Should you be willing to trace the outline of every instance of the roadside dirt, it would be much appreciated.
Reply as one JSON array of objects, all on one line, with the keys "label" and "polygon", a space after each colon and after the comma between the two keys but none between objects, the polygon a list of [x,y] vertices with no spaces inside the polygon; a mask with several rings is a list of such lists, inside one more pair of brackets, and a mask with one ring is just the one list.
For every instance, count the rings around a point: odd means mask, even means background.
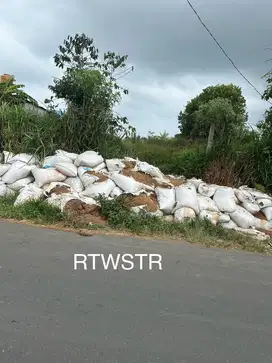
[{"label": "roadside dirt", "polygon": [[50,192],[49,191],[49,196],[53,195],[51,194],[61,195],[59,194],[71,193],[71,188],[67,186],[57,186],[53,188],[52,188]]},{"label": "roadside dirt", "polygon": [[139,196],[130,195],[125,197],[124,199],[125,201],[125,205],[128,207],[134,207],[144,205],[146,205],[145,210],[148,212],[156,212],[159,208],[159,207],[155,194],[148,195],[144,194],[140,194]]},{"label": "roadside dirt", "polygon": [[90,224],[94,224],[107,225],[107,219],[100,215],[101,209],[99,206],[95,205],[90,205],[76,199],[72,199],[74,200],[71,200],[65,205],[64,212],[72,219],[74,223],[82,224],[86,224],[86,223]]}]

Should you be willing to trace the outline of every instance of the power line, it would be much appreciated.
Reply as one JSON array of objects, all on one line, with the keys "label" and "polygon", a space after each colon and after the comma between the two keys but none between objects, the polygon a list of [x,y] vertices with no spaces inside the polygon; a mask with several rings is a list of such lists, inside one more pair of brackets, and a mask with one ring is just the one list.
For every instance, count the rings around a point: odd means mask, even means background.
[{"label": "power line", "polygon": [[[187,0],[187,2],[199,20],[203,26],[207,31],[216,43],[221,50],[231,63],[236,70],[257,93],[262,97],[262,95],[258,90],[243,74],[238,68],[234,62],[228,55],[220,44],[209,29],[202,20],[197,12],[189,0]],[[270,101],[266,101],[271,104],[272,104]]]},{"label": "power line", "polygon": [[130,67],[112,76],[117,80],[120,79],[124,77],[128,74],[132,72],[133,72],[134,67],[132,66],[130,66]]}]

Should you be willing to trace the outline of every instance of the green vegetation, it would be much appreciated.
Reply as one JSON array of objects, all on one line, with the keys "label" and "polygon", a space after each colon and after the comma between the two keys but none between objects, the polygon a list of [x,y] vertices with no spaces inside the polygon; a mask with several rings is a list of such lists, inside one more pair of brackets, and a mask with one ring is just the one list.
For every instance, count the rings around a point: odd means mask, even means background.
[{"label": "green vegetation", "polygon": [[227,230],[220,226],[215,226],[206,220],[202,221],[197,219],[192,221],[181,223],[172,223],[165,221],[160,218],[143,214],[136,214],[130,211],[124,204],[123,197],[116,200],[110,200],[100,199],[102,210],[102,215],[106,216],[110,226],[114,229],[127,231],[138,235],[159,236],[162,238],[181,238],[189,242],[202,244],[208,247],[237,248],[249,251],[253,251],[265,253],[272,253],[272,249],[269,243],[260,241],[238,233],[233,231]]},{"label": "green vegetation", "polygon": [[[125,76],[134,68],[126,66],[127,57],[110,52],[101,55],[91,39],[84,34],[77,34],[73,37],[69,36],[59,48],[59,52],[54,57],[55,65],[63,70],[62,78],[53,80],[53,85],[48,87],[54,95],[47,101],[49,112],[41,116],[26,110],[21,106],[27,99],[35,104],[22,90],[23,85],[15,85],[15,79],[0,85],[0,122],[6,149],[16,153],[23,152],[35,153],[43,157],[54,153],[57,148],[79,153],[91,149],[97,150],[106,158],[111,158],[128,156],[135,157],[159,167],[166,174],[170,174],[201,178],[210,183],[232,186],[246,184],[264,191],[272,191],[272,108],[268,109],[255,130],[247,127],[247,117],[246,102],[240,87],[232,84],[210,86],[194,97],[178,115],[179,134],[172,138],[166,132],[159,135],[150,132],[146,138],[138,136],[135,129],[129,125],[128,120],[115,112],[115,107],[121,102],[122,96],[129,93],[118,84],[118,79]],[[120,201],[101,201],[103,214],[108,218],[109,226],[137,234],[184,238],[192,242],[200,242],[210,246],[238,247],[249,250],[267,251],[268,245],[209,224],[198,221],[182,224],[168,223],[156,218],[133,214],[124,207]],[[37,223],[59,223],[70,226],[74,225],[67,216],[62,215],[59,211],[43,202],[32,202],[19,207],[13,207],[13,199],[0,199],[0,217],[31,220]],[[266,74],[267,84],[263,99],[268,100],[272,99],[272,73]],[[60,119],[56,111],[56,102],[61,99],[67,104],[64,114]]]},{"label": "green vegetation", "polygon": [[[62,78],[53,80],[53,85],[49,86],[54,95],[48,101],[48,113],[42,116],[25,111],[22,107],[9,99],[0,103],[0,118],[6,149],[15,152],[25,152],[36,153],[41,156],[50,155],[57,149],[64,149],[68,151],[81,152],[91,148],[97,150],[106,158],[129,156],[138,158],[159,167],[164,173],[203,178],[208,182],[236,186],[241,184],[256,185],[267,190],[272,190],[272,110],[268,109],[255,131],[246,126],[247,117],[246,102],[240,87],[232,84],[211,86],[206,88],[198,95],[192,99],[178,115],[178,122],[181,133],[172,138],[166,133],[159,135],[150,132],[147,137],[137,136],[136,131],[128,123],[127,119],[115,113],[115,106],[121,102],[122,95],[129,92],[119,86],[117,80],[131,71],[132,67],[126,67],[127,58],[110,51],[101,56],[92,39],[83,34],[70,35],[59,48],[59,52],[54,57],[55,64],[64,71]],[[55,110],[55,102],[60,99],[64,100],[67,107],[61,120]],[[267,73],[267,89],[262,97],[268,101],[271,96],[271,73]]]},{"label": "green vegetation", "polygon": [[116,230],[126,233],[132,233],[134,235],[186,240],[188,242],[201,244],[207,247],[217,247],[231,249],[236,249],[271,254],[272,250],[270,243],[256,240],[244,235],[239,234],[233,231],[226,230],[219,226],[215,227],[207,221],[202,221],[198,220],[182,223],[170,223],[155,217],[132,213],[124,204],[122,198],[110,201],[105,199],[100,199],[102,209],[101,214],[108,218],[108,225],[91,225],[73,221],[69,216],[60,212],[56,207],[52,206],[41,200],[37,201],[30,201],[22,205],[14,207],[13,203],[16,197],[7,197],[5,198],[0,198],[0,218],[3,218],[28,221],[42,225],[54,225],[60,228],[65,227],[73,228],[79,231],[83,228],[87,230],[105,230],[112,233]]},{"label": "green vegetation", "polygon": [[27,220],[32,221],[39,224],[57,224],[62,222],[65,220],[65,216],[57,208],[50,205],[41,200],[35,201],[31,201],[21,205],[14,207],[15,196],[9,196],[11,197],[0,198],[0,216],[1,218],[21,220]]},{"label": "green vegetation", "polygon": [[[219,98],[222,104],[222,99],[229,102],[232,107],[232,111],[235,115],[235,119],[232,120],[232,124],[240,125],[244,125],[247,120],[246,105],[246,101],[242,93],[241,88],[233,84],[225,85],[219,85],[211,86],[206,88],[197,96],[188,102],[184,110],[181,111],[178,116],[179,128],[182,135],[186,137],[190,137],[194,139],[204,138],[208,136],[210,125],[209,119],[203,120],[200,122],[195,117],[198,110],[204,105],[209,104],[209,102]],[[225,129],[229,128],[228,123],[225,128]],[[223,116],[222,124],[225,121]],[[225,106],[229,109],[229,105]]]},{"label": "green vegetation", "polygon": [[37,101],[33,99],[33,98],[23,91],[24,85],[15,83],[16,81],[14,76],[10,77],[4,81],[0,82],[0,104],[2,103],[6,103],[14,105],[18,105],[23,104],[26,102],[28,102],[32,104],[37,106],[38,105]]},{"label": "green vegetation", "polygon": [[100,151],[106,147],[112,140],[126,134],[133,129],[129,127],[127,117],[122,117],[114,111],[114,107],[120,103],[123,94],[128,94],[128,90],[122,88],[117,82],[117,78],[128,71],[126,64],[127,56],[121,56],[112,52],[107,52],[101,57],[99,51],[94,45],[93,39],[88,38],[85,34],[77,34],[73,37],[69,36],[59,48],[60,52],[55,55],[54,59],[56,66],[64,70],[64,76],[60,79],[54,79],[54,85],[49,86],[56,99],[61,99],[65,101],[67,105],[67,109],[66,114],[63,120],[69,133],[69,143],[67,146],[68,150],[79,152],[89,148]]}]

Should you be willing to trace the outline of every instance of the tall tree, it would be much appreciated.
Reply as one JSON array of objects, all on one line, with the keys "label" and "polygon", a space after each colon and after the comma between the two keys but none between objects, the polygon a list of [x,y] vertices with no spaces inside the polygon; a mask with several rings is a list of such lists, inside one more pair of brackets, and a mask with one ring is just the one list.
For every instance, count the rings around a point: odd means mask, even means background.
[{"label": "tall tree", "polygon": [[209,131],[206,152],[208,153],[211,151],[214,144],[215,135],[222,138],[230,129],[231,131],[234,125],[235,128],[236,114],[230,101],[230,100],[223,98],[215,98],[205,103],[201,104],[199,108],[195,113],[195,125],[200,128],[204,125],[209,127]]},{"label": "tall tree", "polygon": [[179,128],[182,135],[186,137],[197,138],[207,137],[210,130],[210,126],[209,122],[199,124],[195,119],[195,113],[199,110],[200,106],[205,104],[214,99],[219,98],[228,99],[236,115],[236,120],[237,124],[244,125],[247,120],[246,105],[246,101],[242,94],[241,88],[235,85],[231,84],[226,85],[222,84],[219,84],[214,86],[210,86],[206,88],[197,96],[188,102],[184,110],[180,112],[178,116]]},{"label": "tall tree", "polygon": [[107,52],[101,57],[98,50],[95,46],[93,40],[84,34],[77,34],[73,37],[69,36],[59,48],[60,52],[55,55],[54,59],[56,66],[64,70],[64,76],[60,79],[54,79],[54,84],[48,87],[58,99],[64,99],[67,104],[67,112],[69,125],[69,129],[72,130],[71,139],[74,149],[82,149],[90,147],[98,149],[106,139],[107,135],[119,135],[126,130],[130,131],[127,119],[114,112],[114,107],[121,102],[122,94],[128,94],[128,90],[121,87],[117,82],[118,79],[123,77],[134,69],[126,66],[127,56],[121,56],[112,52]]}]

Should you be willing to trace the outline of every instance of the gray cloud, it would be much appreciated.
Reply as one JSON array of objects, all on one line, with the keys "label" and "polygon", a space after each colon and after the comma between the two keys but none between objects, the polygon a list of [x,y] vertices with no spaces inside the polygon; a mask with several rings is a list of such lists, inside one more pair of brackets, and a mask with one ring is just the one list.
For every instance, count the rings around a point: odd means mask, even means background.
[{"label": "gray cloud", "polygon": [[[24,83],[31,94],[38,99],[43,99],[48,96],[47,86],[59,72],[52,64],[52,57],[57,51],[58,46],[68,34],[84,32],[95,39],[96,46],[103,51],[110,50],[129,55],[129,62],[135,66],[135,72],[120,81],[130,89],[130,94],[118,109],[129,118],[141,133],[145,133],[150,129],[159,132],[166,130],[172,134],[177,132],[177,115],[190,99],[198,94],[206,86],[219,83],[234,83],[241,86],[247,101],[251,123],[256,123],[262,116],[263,111],[268,107],[235,70],[202,26],[188,5],[186,1],[174,0],[170,3],[166,0],[133,1],[121,0],[78,0],[60,0],[56,2],[52,0],[11,0],[7,3],[1,4],[0,9],[3,21],[0,26],[0,44],[2,51],[0,65],[3,72],[16,74],[17,80]],[[204,21],[237,65],[262,93],[266,83],[260,78],[270,68],[265,59],[272,57],[272,52],[263,50],[271,45],[271,25],[270,18],[272,4],[270,0],[257,4],[255,0],[239,0],[231,2],[206,0],[202,1],[191,0]]]}]

